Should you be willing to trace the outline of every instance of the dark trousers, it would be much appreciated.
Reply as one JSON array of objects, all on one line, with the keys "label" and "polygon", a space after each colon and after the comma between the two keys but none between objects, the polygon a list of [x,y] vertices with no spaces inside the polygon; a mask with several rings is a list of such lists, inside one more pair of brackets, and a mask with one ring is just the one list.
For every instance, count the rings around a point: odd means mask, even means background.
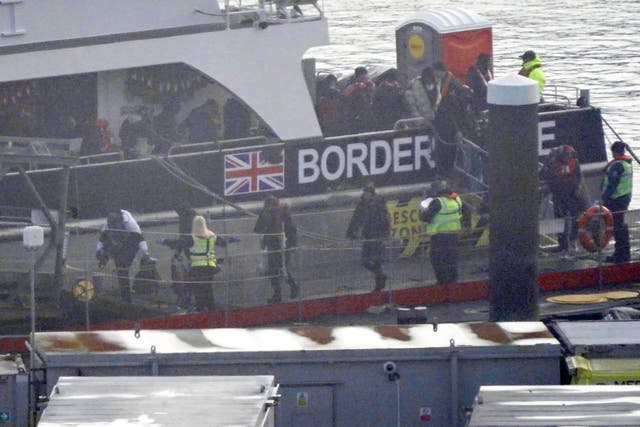
[{"label": "dark trousers", "polygon": [[630,246],[629,231],[627,226],[624,222],[624,211],[628,210],[631,199],[631,194],[613,199],[609,199],[603,205],[613,213],[613,233],[615,240],[615,247],[613,257],[620,261],[626,262],[630,260]]},{"label": "dark trousers", "polygon": [[116,262],[116,274],[119,286],[121,300],[125,302],[131,302],[130,274],[130,268],[131,264],[127,265],[118,265]]},{"label": "dark trousers", "polygon": [[190,284],[195,300],[196,310],[201,311],[206,311],[214,309],[214,300],[212,286],[215,274],[221,270],[217,267],[205,266],[192,266],[189,274]]},{"label": "dark trousers", "polygon": [[267,254],[267,270],[266,274],[270,277],[270,283],[273,290],[273,300],[276,301],[281,300],[282,296],[281,279],[283,268],[285,266],[286,274],[286,280],[289,286],[291,299],[298,297],[299,287],[290,271],[287,267],[290,259],[290,251],[286,249],[283,263],[282,250],[269,250]]},{"label": "dark trousers", "polygon": [[457,282],[458,276],[458,244],[459,238],[458,233],[439,233],[432,236],[430,242],[430,260],[435,273],[436,277],[438,283],[452,283]]},{"label": "dark trousers", "polygon": [[382,262],[384,258],[384,247],[383,242],[376,240],[363,241],[361,253],[362,266],[373,273],[378,277],[384,274],[383,273]]},{"label": "dark trousers", "polygon": [[564,192],[553,193],[552,198],[554,209],[554,214],[556,218],[564,218],[568,219],[565,225],[565,232],[558,234],[558,240],[559,248],[563,250],[568,249],[568,243],[576,241],[578,234],[578,226],[577,222],[578,218],[588,207],[588,202],[586,196],[583,196],[581,192],[576,192],[576,194],[568,194]]}]

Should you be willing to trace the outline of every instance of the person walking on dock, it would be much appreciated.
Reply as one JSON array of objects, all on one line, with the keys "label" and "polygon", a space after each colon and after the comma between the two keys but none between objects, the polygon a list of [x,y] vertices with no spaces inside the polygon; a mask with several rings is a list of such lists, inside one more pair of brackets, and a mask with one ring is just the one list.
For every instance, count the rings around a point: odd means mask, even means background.
[{"label": "person walking on dock", "polygon": [[361,262],[364,267],[375,275],[375,284],[374,291],[382,290],[386,285],[387,275],[383,272],[382,263],[385,257],[385,240],[390,236],[390,216],[383,197],[377,194],[373,184],[369,183],[363,188],[361,197],[354,211],[348,227],[346,233],[347,238],[352,239],[362,238]]},{"label": "person walking on dock", "polygon": [[632,195],[632,186],[633,176],[632,157],[624,152],[627,146],[624,142],[618,140],[613,143],[611,147],[611,151],[613,158],[607,165],[605,169],[605,175],[602,185],[602,197],[603,205],[613,213],[613,233],[615,241],[615,246],[614,253],[606,258],[606,262],[619,263],[629,262],[630,258],[630,250],[629,231],[627,226],[624,221],[624,213],[628,210]]},{"label": "person walking on dock", "polygon": [[212,285],[215,276],[221,270],[218,264],[218,260],[215,253],[215,246],[227,246],[227,241],[225,238],[218,236],[208,228],[205,218],[200,215],[196,215],[193,219],[190,240],[189,254],[190,264],[189,280],[195,299],[196,311],[206,311],[214,309],[214,299]]},{"label": "person walking on dock", "polygon": [[122,301],[131,303],[130,268],[138,252],[142,252],[142,256],[148,262],[155,262],[149,255],[147,242],[143,238],[140,227],[129,211],[118,209],[109,212],[107,218],[106,222],[102,227],[96,249],[96,257],[98,261],[100,269],[104,269],[109,259],[113,259],[116,267],[116,272],[120,289],[120,294]]},{"label": "person walking on dock", "polygon": [[576,151],[572,146],[565,144],[551,149],[543,167],[540,173],[540,177],[547,182],[552,198],[555,218],[566,218],[564,231],[558,234],[558,246],[552,249],[553,252],[569,251],[569,255],[577,251],[578,226],[577,219],[589,206],[586,189]]},{"label": "person walking on dock", "polygon": [[171,272],[172,288],[177,298],[177,305],[180,310],[190,310],[192,303],[192,290],[187,281],[190,267],[189,250],[193,243],[191,238],[191,234],[193,221],[196,215],[196,211],[188,205],[180,205],[175,209],[178,216],[178,236],[174,238],[168,238],[160,237],[156,242],[175,250],[174,254],[171,260]]},{"label": "person walking on dock", "polygon": [[430,237],[430,260],[438,283],[456,283],[458,278],[459,236],[462,229],[463,217],[463,209],[468,209],[464,205],[459,195],[448,187],[447,183],[442,181],[435,181],[428,192],[430,196],[421,201],[418,208],[420,219],[426,223],[426,232]]},{"label": "person walking on dock", "polygon": [[[273,294],[268,303],[278,303],[282,301],[281,277],[284,275],[290,288],[290,299],[296,299],[299,294],[299,287],[288,267],[292,248],[297,247],[297,229],[295,225],[288,204],[271,195],[265,199],[264,204],[254,227],[254,232],[262,234],[261,245],[267,252],[267,269],[266,274],[269,276]],[[285,241],[283,245],[283,234]]]}]

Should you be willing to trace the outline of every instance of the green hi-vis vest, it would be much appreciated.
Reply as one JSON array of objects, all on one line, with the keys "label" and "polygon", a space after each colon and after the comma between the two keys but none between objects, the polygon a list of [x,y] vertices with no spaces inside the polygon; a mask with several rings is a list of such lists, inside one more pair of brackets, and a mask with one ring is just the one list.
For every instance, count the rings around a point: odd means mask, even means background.
[{"label": "green hi-vis vest", "polygon": [[194,236],[194,244],[191,246],[190,251],[191,266],[194,267],[204,266],[217,267],[217,260],[214,251],[216,236],[214,236],[207,238]]},{"label": "green hi-vis vest", "polygon": [[612,194],[611,198],[615,199],[632,193],[632,187],[633,167],[631,163],[627,161],[621,160],[614,160],[608,167],[604,179],[603,184],[603,188],[607,187],[609,183],[608,176],[609,169],[616,163],[620,163],[623,165],[624,169],[623,175],[622,175],[614,193]]},{"label": "green hi-vis vest", "polygon": [[456,232],[461,230],[461,216],[462,218],[461,207],[462,202],[459,196],[454,199],[446,197],[437,197],[441,204],[441,210],[436,214],[431,222],[427,224],[427,234],[433,234],[445,232]]}]

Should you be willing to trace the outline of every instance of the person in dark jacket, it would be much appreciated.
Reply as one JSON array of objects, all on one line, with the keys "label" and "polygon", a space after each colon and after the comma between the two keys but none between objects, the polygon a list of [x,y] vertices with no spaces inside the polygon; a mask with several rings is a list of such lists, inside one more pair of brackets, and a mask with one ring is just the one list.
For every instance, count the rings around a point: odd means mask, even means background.
[{"label": "person in dark jacket", "polygon": [[[299,288],[288,266],[292,249],[297,246],[297,229],[295,225],[288,205],[274,196],[268,196],[264,202],[263,208],[258,217],[254,229],[255,233],[263,234],[261,245],[267,252],[267,269],[266,274],[269,276],[273,294],[268,303],[277,303],[282,301],[281,278],[284,272],[290,291],[290,299],[296,299],[299,294]],[[285,242],[283,243],[283,233]]]},{"label": "person in dark jacket", "polygon": [[624,213],[628,210],[632,195],[633,170],[632,157],[625,153],[627,146],[623,141],[616,141],[611,145],[611,150],[613,158],[607,165],[605,169],[605,175],[602,185],[602,196],[603,205],[613,213],[613,233],[615,240],[615,246],[614,253],[606,258],[606,262],[621,263],[630,261],[630,250],[629,231],[624,219]]},{"label": "person in dark jacket", "polygon": [[405,109],[403,95],[403,91],[397,77],[397,73],[395,69],[391,69],[384,74],[381,81],[376,87],[373,97],[373,109],[375,120],[375,130],[390,130],[394,128],[394,124],[404,116]]},{"label": "person in dark jacket", "polygon": [[449,176],[453,169],[458,148],[465,136],[473,140],[474,133],[472,115],[470,109],[471,92],[469,88],[458,82],[451,72],[447,71],[446,66],[441,62],[437,62],[434,66],[434,72],[439,86],[441,100],[437,108],[435,116],[435,128],[438,137],[434,155],[437,163],[437,171],[444,176]]},{"label": "person in dark jacket", "polygon": [[201,105],[193,109],[185,119],[178,125],[178,133],[186,133],[188,142],[191,143],[213,142],[218,141],[220,130],[220,123],[218,103],[213,99],[209,99]]},{"label": "person in dark jacket", "polygon": [[355,68],[353,82],[346,87],[343,92],[344,106],[345,131],[350,134],[354,134],[373,130],[373,124],[374,118],[372,104],[373,95],[376,87],[374,82],[369,78],[367,69],[362,66]]},{"label": "person in dark jacket", "polygon": [[108,214],[106,222],[102,227],[96,249],[96,257],[98,261],[100,270],[104,268],[109,260],[113,258],[116,268],[116,272],[120,289],[121,299],[125,302],[131,302],[131,297],[130,268],[139,250],[148,263],[155,261],[148,255],[148,246],[142,235],[139,225],[128,210],[115,209]]},{"label": "person in dark jacket", "polygon": [[192,295],[191,288],[186,282],[188,278],[190,262],[189,257],[189,248],[193,245],[191,235],[193,220],[196,215],[196,211],[188,205],[182,205],[175,209],[178,216],[178,235],[174,238],[159,238],[158,243],[167,246],[175,251],[171,261],[171,270],[172,288],[177,298],[177,305],[179,309],[190,309],[192,302]]},{"label": "person in dark jacket", "polygon": [[346,237],[350,239],[362,239],[361,261],[363,266],[375,275],[375,291],[383,290],[386,285],[387,276],[383,271],[382,263],[385,257],[385,240],[390,236],[390,218],[384,198],[376,193],[375,186],[371,182],[363,188],[361,197],[354,211],[346,232]]},{"label": "person in dark jacket", "polygon": [[482,52],[478,57],[475,63],[470,66],[467,72],[465,82],[468,87],[473,91],[472,100],[473,109],[476,114],[480,112],[488,109],[487,98],[488,82],[494,78],[491,69],[491,55]]},{"label": "person in dark jacket", "polygon": [[562,145],[551,149],[540,174],[542,180],[546,181],[552,196],[555,218],[566,218],[564,232],[558,234],[558,245],[552,252],[569,251],[569,255],[577,250],[577,242],[578,230],[577,219],[589,206],[586,189],[576,151],[571,145]]},{"label": "person in dark jacket", "polygon": [[343,101],[337,78],[334,74],[329,74],[317,82],[317,94],[316,113],[324,136],[335,136],[340,134],[343,130],[343,119],[342,115],[343,109]]}]

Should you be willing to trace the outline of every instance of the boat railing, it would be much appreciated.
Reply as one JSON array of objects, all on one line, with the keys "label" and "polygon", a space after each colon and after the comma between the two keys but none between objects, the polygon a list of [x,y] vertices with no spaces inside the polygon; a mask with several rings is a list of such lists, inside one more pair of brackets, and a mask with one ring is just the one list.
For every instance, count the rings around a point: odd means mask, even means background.
[{"label": "boat railing", "polygon": [[108,152],[98,154],[83,156],[79,158],[81,164],[85,165],[92,164],[112,162],[120,161],[124,160],[124,153],[119,150],[118,151]]},{"label": "boat railing", "polygon": [[589,90],[571,86],[547,85],[542,95],[543,95],[544,102],[541,104],[543,109],[545,104],[560,104],[568,106],[589,106]]},{"label": "boat railing", "polygon": [[13,159],[13,163],[21,163],[29,170],[40,168],[42,166],[58,164],[60,159],[69,158],[77,158],[81,148],[82,142],[82,138],[68,138],[70,139],[57,138],[21,137],[15,136],[0,136],[0,156],[4,156]]},{"label": "boat railing", "polygon": [[[315,20],[324,16],[323,6],[317,5],[321,0],[286,0],[282,1],[272,0],[259,0],[250,2],[239,0],[224,0],[224,15],[226,22],[227,29],[232,28],[235,24],[251,23],[263,28],[273,23],[281,23],[289,21],[301,21],[311,19]],[[317,12],[317,16],[307,17],[307,10],[306,6],[312,6]]]},{"label": "boat railing", "polygon": [[458,148],[454,165],[455,170],[470,181],[470,188],[480,191],[485,191],[489,188],[486,179],[486,168],[488,160],[488,155],[487,151],[464,137],[462,142]]},{"label": "boat railing", "polygon": [[394,123],[393,130],[397,130],[412,129],[422,127],[426,127],[427,125],[426,120],[422,117],[414,117],[412,118],[400,119]]},{"label": "boat railing", "polygon": [[218,151],[227,148],[232,148],[239,144],[243,147],[258,145],[264,145],[268,143],[267,137],[261,136],[246,138],[225,140],[219,141],[211,141],[198,143],[182,144],[172,146],[168,152],[168,156],[183,154],[187,154],[211,151]]}]

